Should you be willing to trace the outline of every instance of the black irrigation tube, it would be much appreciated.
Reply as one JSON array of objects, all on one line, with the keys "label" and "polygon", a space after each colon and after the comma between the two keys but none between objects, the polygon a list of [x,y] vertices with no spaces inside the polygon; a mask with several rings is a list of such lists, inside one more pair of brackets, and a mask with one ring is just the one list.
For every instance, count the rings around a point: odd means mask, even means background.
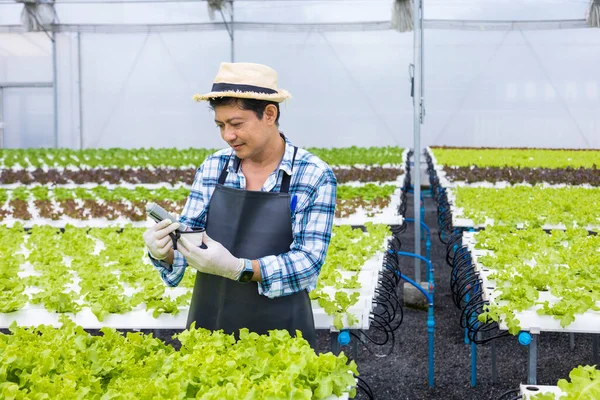
[{"label": "black irrigation tube", "polygon": [[[377,357],[386,357],[393,352],[395,345],[395,334],[403,322],[404,315],[402,305],[402,301],[399,295],[400,286],[402,281],[397,251],[401,249],[401,242],[399,237],[407,228],[407,224],[391,226],[392,237],[389,241],[383,261],[383,268],[379,275],[378,286],[375,290],[375,297],[373,301],[374,308],[370,320],[370,332],[368,333],[363,330],[347,330],[348,337],[353,337],[365,347],[368,352]],[[407,195],[411,179],[409,159],[412,151],[409,151],[405,166],[405,180],[400,194],[401,200],[398,209],[398,215],[405,215],[407,204]],[[364,381],[359,380],[358,388],[364,391],[370,399],[374,398],[372,392]],[[383,347],[389,344],[389,350],[382,354],[377,354],[371,346]],[[349,343],[340,341],[338,335],[338,342],[343,345]]]},{"label": "black irrigation tube", "polygon": [[441,186],[431,155],[426,151],[425,156],[427,164],[427,170],[433,198],[436,203],[440,241],[446,245],[446,262],[452,269],[450,276],[450,284],[453,302],[461,311],[459,324],[465,331],[465,338],[476,344],[483,344],[495,339],[510,335],[505,331],[500,331],[497,322],[481,322],[478,317],[489,303],[484,297],[484,290],[469,251],[467,247],[461,245],[463,230],[454,227],[452,223],[452,216],[446,188]]},{"label": "black irrigation tube", "polygon": [[374,400],[374,396],[372,391],[368,384],[365,381],[365,380],[359,377],[356,377],[357,381],[357,387],[363,391],[370,400]]},{"label": "black irrigation tube", "polygon": [[[379,358],[389,356],[394,350],[396,341],[395,334],[403,322],[404,313],[398,293],[401,281],[399,261],[396,254],[401,247],[401,242],[398,236],[402,230],[400,226],[393,230],[393,236],[388,242],[388,247],[383,258],[383,267],[379,275],[378,286],[375,290],[375,297],[373,301],[374,308],[370,317],[370,332],[368,333],[363,330],[343,330],[338,336],[338,343],[342,345],[349,344],[351,336],[364,346],[367,351],[372,355]],[[361,391],[370,399],[374,399],[373,391],[363,379],[356,377],[357,383],[356,389]],[[374,346],[378,348],[389,346],[388,350],[381,353],[375,350]],[[344,331],[347,333],[344,340],[340,340]]]},{"label": "black irrigation tube", "polygon": [[516,400],[521,399],[523,398],[521,394],[520,393],[520,389],[511,389],[501,394],[498,400]]},{"label": "black irrigation tube", "polygon": [[[393,237],[388,244],[388,250],[384,257],[383,264],[384,268],[380,275],[380,287],[376,289],[376,296],[373,302],[374,308],[372,316],[370,317],[372,333],[368,334],[362,330],[357,333],[349,331],[349,334],[354,337],[366,347],[369,352],[374,353],[368,346],[369,343],[379,346],[384,346],[391,342],[390,350],[385,356],[389,355],[393,350],[395,343],[395,333],[400,326],[403,320],[403,311],[400,299],[397,294],[400,283],[400,279],[396,275],[395,271],[399,271],[399,266],[397,257],[389,253],[390,250],[395,252],[401,248],[401,242],[397,237]],[[383,334],[383,339],[374,338],[376,334]]]}]

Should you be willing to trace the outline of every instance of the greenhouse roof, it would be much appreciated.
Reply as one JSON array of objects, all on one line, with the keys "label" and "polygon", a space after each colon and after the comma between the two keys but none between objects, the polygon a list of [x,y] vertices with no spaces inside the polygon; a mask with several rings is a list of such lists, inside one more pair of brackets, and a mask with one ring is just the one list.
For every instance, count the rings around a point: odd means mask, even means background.
[{"label": "greenhouse roof", "polygon": [[[55,6],[58,17],[61,24],[113,24],[192,23],[211,22],[207,9],[207,1],[141,0],[57,0]],[[319,23],[359,22],[372,21],[390,21],[392,1],[388,0],[302,0],[235,0],[235,20],[240,22]],[[477,0],[424,0],[426,20],[480,20],[484,21],[577,20],[584,20],[589,4],[589,0],[488,0],[484,2]],[[0,0],[0,25],[19,25],[22,5],[10,0]]]}]

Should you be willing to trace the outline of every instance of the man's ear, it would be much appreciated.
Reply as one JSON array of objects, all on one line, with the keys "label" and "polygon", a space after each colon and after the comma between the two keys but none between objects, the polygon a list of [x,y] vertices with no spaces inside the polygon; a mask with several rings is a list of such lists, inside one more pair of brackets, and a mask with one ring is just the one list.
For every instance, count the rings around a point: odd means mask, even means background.
[{"label": "man's ear", "polygon": [[265,108],[263,115],[263,119],[264,117],[269,125],[274,125],[278,114],[278,111],[276,106],[272,104],[268,104]]}]

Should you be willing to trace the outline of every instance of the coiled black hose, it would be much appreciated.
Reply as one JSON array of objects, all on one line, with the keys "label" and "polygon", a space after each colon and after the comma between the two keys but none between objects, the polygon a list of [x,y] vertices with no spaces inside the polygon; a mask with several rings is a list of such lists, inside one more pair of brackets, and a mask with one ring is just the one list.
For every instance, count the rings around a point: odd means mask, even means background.
[{"label": "coiled black hose", "polygon": [[[503,393],[498,399],[499,400],[508,400],[516,398],[514,396],[514,395],[520,393],[520,389],[512,389]],[[517,398],[521,398],[520,395]],[[508,396],[511,396],[509,399]]]},{"label": "coiled black hose", "polygon": [[370,400],[374,400],[374,396],[372,391],[368,384],[362,378],[358,377],[356,377],[357,381],[357,387],[363,391]]},{"label": "coiled black hose", "polygon": [[[401,282],[399,262],[396,253],[401,247],[400,239],[395,235],[388,243],[388,250],[384,256],[383,265],[383,270],[379,275],[380,278],[378,287],[375,291],[375,297],[373,301],[374,309],[370,319],[372,332],[368,334],[362,330],[357,333],[350,331],[351,335],[361,342],[370,353],[378,357],[384,357],[391,354],[395,345],[395,333],[403,322],[404,315],[401,301],[398,295],[398,288]],[[384,346],[390,343],[390,350],[383,354],[376,354],[368,345]]]}]

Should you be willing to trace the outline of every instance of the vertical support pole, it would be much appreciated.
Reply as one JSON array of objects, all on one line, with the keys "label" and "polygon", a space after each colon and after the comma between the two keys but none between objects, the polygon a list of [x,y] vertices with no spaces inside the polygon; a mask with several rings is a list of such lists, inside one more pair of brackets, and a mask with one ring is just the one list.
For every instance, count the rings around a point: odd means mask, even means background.
[{"label": "vertical support pole", "polygon": [[471,341],[471,387],[476,387],[477,377],[477,348],[475,342]]},{"label": "vertical support pole", "polygon": [[0,148],[4,148],[4,103],[3,96],[4,92],[2,87],[0,85]]},{"label": "vertical support pole", "polygon": [[428,383],[429,387],[433,388],[435,384],[434,354],[434,333],[435,329],[434,310],[433,297],[434,295],[433,290],[430,290],[430,294],[431,298],[428,308],[428,318],[427,322],[428,330]]},{"label": "vertical support pole", "polygon": [[[413,97],[414,117],[414,143],[413,145],[414,153],[413,157],[414,161],[414,170],[412,174],[414,180],[413,184],[414,190],[413,206],[415,223],[414,224],[415,229],[414,236],[414,253],[420,255],[421,253],[421,231],[420,196],[421,192],[420,183],[421,178],[420,163],[421,148],[420,139],[421,111],[421,51],[420,18],[421,0],[413,0],[414,52],[414,93]],[[421,278],[420,261],[416,258],[414,262],[415,274],[415,281],[420,284]]]},{"label": "vertical support pole", "polygon": [[231,11],[230,20],[231,30],[230,34],[231,44],[231,63],[235,62],[235,50],[234,29],[234,2],[235,1],[231,0]]},{"label": "vertical support pole", "polygon": [[[468,329],[466,326],[464,329],[464,340],[465,344],[469,344],[470,342],[468,335]],[[470,299],[471,299],[470,288],[468,288],[469,292],[468,291],[465,297],[465,302],[468,303],[469,303]],[[466,277],[467,281],[469,279],[470,275],[471,274],[467,272]]]},{"label": "vertical support pole", "polygon": [[82,67],[81,48],[81,33],[77,31],[77,62],[78,78],[77,82],[78,86],[79,115],[79,145],[80,149],[84,148],[83,123],[83,112],[82,89],[82,76],[81,71]]},{"label": "vertical support pole", "polygon": [[52,43],[52,57],[53,79],[53,102],[54,116],[53,120],[54,138],[54,147],[57,148],[58,146],[58,97],[57,74],[57,54],[56,37],[56,33],[52,31],[52,37],[51,35]]},{"label": "vertical support pole", "polygon": [[[424,223],[425,215],[424,200],[422,192],[420,194],[420,201],[419,199],[420,207],[421,219],[421,223]],[[425,231],[423,228],[421,231],[421,241],[424,241],[425,239]]]},{"label": "vertical support pole", "polygon": [[531,334],[531,342],[529,345],[528,370],[528,378],[527,383],[531,385],[537,385],[537,346],[538,334]]},{"label": "vertical support pole", "polygon": [[340,352],[340,346],[337,340],[338,333],[334,332],[330,332],[330,344],[331,352],[336,355],[338,355]]},{"label": "vertical support pole", "polygon": [[[476,387],[477,379],[477,346],[475,341],[471,341],[468,337],[468,328],[465,328],[466,340],[470,341],[471,347],[471,387]],[[477,328],[479,324],[477,320],[476,321],[476,316],[472,315],[470,319],[471,325],[475,328]],[[476,283],[473,288],[472,294],[474,297],[478,290],[478,286]],[[475,334],[477,339],[480,339],[480,333]],[[466,299],[467,303],[469,302],[469,299]],[[467,297],[471,297],[468,293]]]},{"label": "vertical support pole", "polygon": [[425,67],[424,58],[424,1],[420,0],[419,20],[420,40],[420,61],[420,80],[421,84],[420,89],[421,118],[421,124],[423,124],[425,115],[424,100],[424,93],[425,89],[424,78],[424,65]]},{"label": "vertical support pole", "polygon": [[573,332],[570,332],[569,335],[570,346],[570,350],[574,350],[575,346],[575,336]]},{"label": "vertical support pole", "polygon": [[496,350],[496,346],[495,341],[491,341],[491,362],[492,380],[492,384],[496,384],[497,382],[497,366],[496,359],[497,355]]},{"label": "vertical support pole", "polygon": [[592,347],[593,359],[593,363],[597,365],[600,364],[600,335],[595,333],[592,337]]}]

